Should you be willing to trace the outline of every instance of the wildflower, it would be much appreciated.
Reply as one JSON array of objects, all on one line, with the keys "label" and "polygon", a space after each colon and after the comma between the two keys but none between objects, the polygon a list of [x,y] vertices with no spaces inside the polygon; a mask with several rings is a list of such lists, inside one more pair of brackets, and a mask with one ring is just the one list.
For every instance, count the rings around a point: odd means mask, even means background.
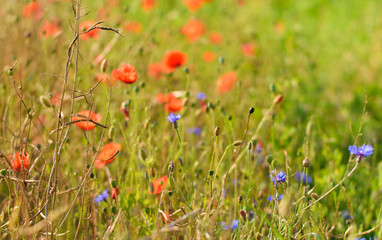
[{"label": "wildflower", "polygon": [[8,158],[11,162],[11,165],[13,169],[15,172],[19,172],[22,167],[26,169],[29,169],[29,154],[27,153],[22,154],[18,153],[14,153],[13,155],[9,155]]},{"label": "wildflower", "polygon": [[167,102],[164,106],[167,112],[171,113],[180,111],[181,110],[183,106],[183,102],[182,100],[177,98],[172,94],[170,93],[167,97]]},{"label": "wildflower", "polygon": [[162,192],[162,191],[166,186],[168,179],[167,175],[166,175],[162,177],[157,179],[150,183],[151,187],[151,188],[148,192],[148,194],[158,194]]},{"label": "wildflower", "polygon": [[142,24],[138,22],[134,22],[133,21],[126,23],[123,28],[127,32],[137,33],[138,34],[142,32]]},{"label": "wildflower", "polygon": [[277,198],[279,202],[283,197],[285,195],[281,194],[277,197],[275,196],[277,195],[269,195],[271,196],[267,197],[267,200],[271,202],[271,201],[275,201]]},{"label": "wildflower", "polygon": [[181,116],[179,113],[177,116],[173,113],[172,113],[166,118],[172,123],[177,123],[175,122],[181,118]]},{"label": "wildflower", "polygon": [[350,154],[356,154],[358,158],[365,158],[373,153],[374,148],[372,146],[363,144],[362,146],[357,147],[356,145],[352,145],[348,147],[348,149],[350,152]]},{"label": "wildflower", "polygon": [[121,150],[121,145],[118,143],[109,143],[105,145],[104,145],[101,150],[99,154],[96,158],[95,165],[98,169],[100,169],[104,166],[111,163],[116,157],[116,156]]},{"label": "wildflower", "polygon": [[340,216],[346,220],[350,220],[351,218],[350,214],[347,210],[343,210],[344,211],[341,211],[340,215],[342,215]]},{"label": "wildflower", "polygon": [[152,63],[149,65],[148,72],[148,76],[149,76],[155,79],[156,80],[160,79],[162,75],[162,67],[161,63]]},{"label": "wildflower", "polygon": [[142,0],[141,5],[142,9],[146,11],[150,11],[154,9],[155,5],[155,1],[153,0]]},{"label": "wildflower", "polygon": [[251,43],[246,43],[248,44],[243,44],[241,47],[242,51],[245,56],[254,56],[255,54],[255,45]]},{"label": "wildflower", "polygon": [[303,184],[311,184],[312,182],[312,178],[305,173],[299,172],[297,172],[295,176],[295,178],[296,180],[301,182],[302,180]]},{"label": "wildflower", "polygon": [[231,71],[222,75],[217,81],[217,89],[218,93],[224,93],[230,91],[234,85],[237,80],[237,77],[235,72]]},{"label": "wildflower", "polygon": [[109,196],[107,188],[105,191],[104,189],[104,192],[97,195],[96,196],[94,200],[95,203],[98,203],[99,206],[102,201],[106,201]]},{"label": "wildflower", "polygon": [[23,16],[27,17],[32,18],[37,21],[38,20],[43,16],[43,11],[41,5],[41,4],[36,1],[32,2],[31,2],[27,4],[26,4],[23,10]]},{"label": "wildflower", "polygon": [[202,92],[199,92],[195,95],[198,100],[205,100],[207,98],[206,94]]},{"label": "wildflower", "polygon": [[115,201],[117,199],[119,192],[119,188],[117,187],[113,188],[112,189],[112,197]]},{"label": "wildflower", "polygon": [[194,19],[190,19],[187,24],[182,27],[181,31],[183,35],[185,35],[190,42],[194,42],[199,39],[202,35],[204,30],[204,26],[202,22],[198,20]]},{"label": "wildflower", "polygon": [[282,171],[280,172],[275,176],[270,175],[270,176],[272,180],[272,182],[276,183],[285,182],[286,178],[286,174]]},{"label": "wildflower", "polygon": [[162,72],[166,73],[170,73],[174,72],[177,68],[186,64],[188,60],[188,55],[182,52],[177,50],[173,50],[166,53],[165,54],[163,57],[161,62],[162,66]]},{"label": "wildflower", "polygon": [[214,60],[215,58],[215,54],[212,52],[208,51],[203,53],[203,58],[205,62],[210,62]]},{"label": "wildflower", "polygon": [[[90,131],[94,129],[95,125],[96,124],[92,123],[95,122],[99,123],[102,117],[102,115],[100,114],[95,114],[94,112],[85,110],[86,111],[81,111],[76,114],[78,116],[72,116],[72,120],[77,126],[83,130],[85,130]],[[89,116],[90,118],[93,122],[89,121]]]},{"label": "wildflower", "polygon": [[205,1],[206,0],[184,0],[183,2],[184,4],[190,11],[195,12],[201,7],[202,7]]},{"label": "wildflower", "polygon": [[84,21],[86,22],[82,22],[79,26],[80,31],[82,31],[82,33],[80,33],[80,38],[86,40],[92,38],[97,39],[98,37],[98,31],[99,33],[100,29],[96,28],[86,33],[85,32],[93,26],[93,25],[97,23],[94,21]]},{"label": "wildflower", "polygon": [[210,34],[209,37],[209,41],[214,44],[220,44],[223,40],[223,38],[221,34],[216,32],[214,32]]},{"label": "wildflower", "polygon": [[223,220],[221,223],[221,224],[224,230],[229,230],[227,229],[235,230],[239,225],[239,221],[235,219],[234,219],[232,223],[232,226],[228,225],[227,226]]},{"label": "wildflower", "polygon": [[50,22],[44,22],[40,27],[38,33],[41,38],[55,37],[59,32],[60,30],[56,23]]},{"label": "wildflower", "polygon": [[134,83],[137,79],[137,74],[136,70],[134,66],[130,64],[122,64],[119,68],[112,71],[112,76],[117,79],[123,82],[124,83],[129,84]]},{"label": "wildflower", "polygon": [[202,133],[202,129],[197,127],[193,127],[195,128],[187,128],[187,132],[190,133],[194,134],[195,135],[200,135]]}]

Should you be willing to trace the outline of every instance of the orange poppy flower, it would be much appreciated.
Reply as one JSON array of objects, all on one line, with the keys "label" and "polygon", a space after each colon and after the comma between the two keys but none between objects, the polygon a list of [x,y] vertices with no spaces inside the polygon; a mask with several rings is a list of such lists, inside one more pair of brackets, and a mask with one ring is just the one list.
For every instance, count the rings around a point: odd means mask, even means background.
[{"label": "orange poppy flower", "polygon": [[166,53],[163,57],[161,62],[162,68],[162,72],[167,73],[171,73],[175,71],[176,69],[177,68],[186,64],[188,60],[188,55],[182,52],[177,50],[173,50]]},{"label": "orange poppy flower", "polygon": [[36,1],[32,2],[31,2],[27,4],[26,4],[23,10],[23,16],[31,18],[34,18],[34,20],[39,20],[43,15],[43,11],[41,5]]},{"label": "orange poppy flower", "polygon": [[38,33],[41,38],[53,37],[57,35],[60,30],[56,23],[50,22],[44,22],[40,27]]},{"label": "orange poppy flower", "polygon": [[91,32],[83,33],[85,32],[97,22],[93,21],[89,21],[91,20],[83,22],[79,25],[80,33],[82,30],[82,35],[81,33],[80,38],[86,40],[92,38],[97,39],[98,37],[98,32],[101,30],[96,28],[90,31]]},{"label": "orange poppy flower", "polygon": [[159,80],[161,78],[162,74],[162,64],[160,63],[151,63],[148,68],[148,76],[149,76],[157,80]]},{"label": "orange poppy flower", "polygon": [[99,154],[96,159],[95,163],[94,163],[97,168],[100,169],[104,166],[112,162],[116,157],[117,153],[121,151],[121,145],[118,143],[109,143],[105,145],[104,145],[101,150]]},{"label": "orange poppy flower", "polygon": [[254,56],[255,54],[255,45],[251,43],[246,43],[248,44],[243,44],[241,47],[242,51],[245,56]]},{"label": "orange poppy flower", "polygon": [[160,93],[156,96],[156,99],[159,104],[160,103],[165,103],[167,100],[167,95]]},{"label": "orange poppy flower", "polygon": [[181,111],[181,110],[183,106],[183,100],[176,98],[171,92],[167,97],[167,102],[164,106],[165,110],[169,112],[170,113],[177,112]]},{"label": "orange poppy flower", "polygon": [[114,78],[119,80],[123,82],[124,83],[129,84],[134,83],[137,79],[137,74],[136,70],[134,66],[130,64],[122,64],[119,68],[112,71],[112,75]]},{"label": "orange poppy flower", "polygon": [[10,154],[8,157],[8,158],[11,162],[11,165],[13,169],[15,172],[19,172],[22,166],[26,169],[29,169],[29,155],[28,153],[24,153],[23,156],[19,153],[15,153],[11,156]]},{"label": "orange poppy flower", "polygon": [[143,10],[148,11],[150,11],[154,9],[155,5],[155,1],[153,0],[142,0],[141,6]]},{"label": "orange poppy flower", "polygon": [[104,74],[100,73],[98,74],[97,75],[97,81],[100,81],[110,87],[110,86],[114,86],[116,84],[116,80],[114,78],[110,78],[108,74]]},{"label": "orange poppy flower", "polygon": [[151,188],[148,192],[148,194],[158,194],[162,192],[162,191],[166,186],[168,179],[167,175],[164,176],[155,180],[150,183],[150,188]]},{"label": "orange poppy flower", "polygon": [[[95,125],[93,122],[87,121],[89,116],[89,112],[88,110],[84,110],[77,113],[77,115],[82,115],[80,116],[72,116],[72,121],[75,122],[76,125],[83,130],[87,130],[90,131],[94,129]],[[99,123],[102,117],[102,115],[100,114],[95,114],[94,112],[90,111],[90,119],[95,122]]]},{"label": "orange poppy flower", "polygon": [[124,26],[124,30],[128,32],[130,32],[137,33],[138,34],[142,32],[142,24],[138,22],[134,22],[133,21],[126,23]]},{"label": "orange poppy flower", "polygon": [[221,34],[217,32],[214,32],[210,34],[209,37],[210,42],[214,44],[220,44],[223,40],[223,38]]},{"label": "orange poppy flower", "polygon": [[199,39],[202,35],[204,30],[204,26],[202,22],[198,20],[194,19],[190,19],[187,24],[183,26],[181,30],[182,34],[186,36],[190,42],[194,42]]},{"label": "orange poppy flower", "polygon": [[215,54],[212,52],[208,51],[203,53],[203,58],[205,62],[210,62],[214,60],[215,58]]},{"label": "orange poppy flower", "polygon": [[184,0],[183,2],[184,4],[190,11],[195,12],[201,7],[202,7],[205,2],[205,0]]},{"label": "orange poppy flower", "polygon": [[222,75],[217,81],[217,89],[218,93],[222,93],[230,91],[234,85],[237,80],[237,76],[235,72],[231,71]]}]

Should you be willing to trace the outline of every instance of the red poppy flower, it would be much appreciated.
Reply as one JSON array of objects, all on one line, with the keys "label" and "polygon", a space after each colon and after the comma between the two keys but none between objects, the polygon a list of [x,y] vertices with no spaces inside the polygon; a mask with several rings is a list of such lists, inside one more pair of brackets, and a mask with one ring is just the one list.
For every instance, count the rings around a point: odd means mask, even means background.
[{"label": "red poppy flower", "polygon": [[41,5],[36,1],[32,2],[31,2],[27,4],[26,4],[23,10],[23,16],[31,18],[34,18],[34,20],[39,20],[43,15],[43,11]]},{"label": "red poppy flower", "polygon": [[159,80],[161,78],[162,74],[162,64],[160,63],[151,63],[148,68],[148,76],[149,76],[157,80]]},{"label": "red poppy flower", "polygon": [[181,110],[183,106],[183,100],[177,98],[172,94],[171,93],[168,95],[167,102],[164,107],[165,107],[166,111],[168,111],[170,113],[177,112],[181,111]]},{"label": "red poppy flower", "polygon": [[217,89],[218,93],[222,93],[230,91],[234,85],[237,80],[237,76],[235,72],[231,71],[222,75],[217,81]]},{"label": "red poppy flower", "polygon": [[104,85],[105,84],[110,87],[110,86],[114,86],[115,85],[117,81],[113,78],[110,78],[108,74],[104,74],[100,73],[98,74],[97,75],[97,81],[101,81]]},{"label": "red poppy flower", "polygon": [[165,103],[167,100],[167,95],[160,93],[156,96],[156,99],[159,104],[160,103]]},{"label": "red poppy flower", "polygon": [[168,179],[167,175],[166,175],[162,177],[157,179],[150,183],[150,188],[151,188],[148,192],[148,194],[157,194],[161,193],[161,192],[166,186]]},{"label": "red poppy flower", "polygon": [[81,33],[80,38],[86,40],[92,38],[97,39],[98,37],[98,31],[99,33],[100,29],[96,28],[90,31],[91,32],[83,33],[85,32],[97,22],[93,21],[89,21],[91,20],[83,22],[79,25],[80,33],[82,30],[82,35]]},{"label": "red poppy flower", "polygon": [[138,34],[142,32],[142,24],[138,22],[134,22],[133,21],[126,23],[124,26],[124,30],[128,32],[136,33]]},{"label": "red poppy flower", "polygon": [[53,37],[57,35],[58,34],[60,30],[56,23],[52,22],[44,22],[40,27],[38,33],[41,38]]},{"label": "red poppy flower", "polygon": [[112,196],[111,194],[112,198],[112,199],[116,200],[119,193],[119,189],[117,186],[116,188],[112,188]]},{"label": "red poppy flower", "polygon": [[205,62],[210,62],[214,60],[215,58],[215,54],[212,52],[206,51],[208,52],[204,52],[203,54],[203,58]]},{"label": "red poppy flower", "polygon": [[186,64],[188,60],[188,55],[180,51],[174,50],[166,53],[163,57],[161,62],[162,68],[162,72],[167,73],[171,73],[175,71],[176,69],[177,68]]},{"label": "red poppy flower", "polygon": [[223,38],[221,34],[216,32],[214,32],[210,34],[209,37],[210,42],[214,44],[220,44],[223,40]]},{"label": "red poppy flower", "polygon": [[26,169],[29,169],[29,155],[28,153],[24,153],[23,155],[19,153],[15,153],[11,156],[10,154],[8,157],[8,158],[11,162],[11,165],[13,169],[15,172],[19,172],[22,166]]},{"label": "red poppy flower", "polygon": [[183,2],[184,4],[190,11],[195,12],[201,7],[202,7],[205,2],[205,0],[184,0]]},{"label": "red poppy flower", "polygon": [[[85,110],[86,111],[81,111],[76,114],[82,116],[72,116],[72,120],[77,126],[83,130],[87,130],[90,131],[94,129],[95,125],[95,124],[87,120],[89,116],[89,111]],[[94,112],[90,111],[90,119],[95,122],[99,123],[102,117],[102,115],[100,114],[95,114]],[[76,121],[78,121],[79,122],[75,122]],[[78,120],[83,120],[81,121]]]},{"label": "red poppy flower", "polygon": [[95,161],[95,166],[100,169],[104,166],[110,163],[116,158],[116,154],[121,151],[121,145],[118,143],[109,143],[105,145],[104,145],[101,150]]},{"label": "red poppy flower", "polygon": [[153,0],[142,0],[141,6],[143,10],[148,11],[150,11],[154,9],[155,5],[155,1]]},{"label": "red poppy flower", "polygon": [[202,35],[204,30],[204,26],[202,22],[198,20],[194,19],[190,19],[187,24],[182,27],[181,32],[187,37],[190,42],[194,42],[199,39]]},{"label": "red poppy flower", "polygon": [[134,66],[130,64],[123,64],[117,69],[112,71],[112,75],[114,78],[119,80],[123,82],[124,83],[129,84],[134,83],[137,79],[137,74],[136,70]]},{"label": "red poppy flower", "polygon": [[243,54],[247,56],[254,56],[255,54],[255,45],[251,43],[246,43],[248,44],[244,44],[241,46]]}]

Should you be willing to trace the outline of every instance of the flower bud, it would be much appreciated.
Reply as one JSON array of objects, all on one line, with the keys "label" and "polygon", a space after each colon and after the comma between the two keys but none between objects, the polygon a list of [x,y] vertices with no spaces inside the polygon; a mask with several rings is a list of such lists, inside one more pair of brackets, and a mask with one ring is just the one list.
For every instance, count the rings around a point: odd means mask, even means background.
[{"label": "flower bud", "polygon": [[116,200],[119,193],[119,188],[117,187],[113,188],[112,189],[112,199]]},{"label": "flower bud", "polygon": [[101,67],[100,68],[102,73],[105,73],[107,69],[108,65],[108,62],[106,58],[101,62]]},{"label": "flower bud", "polygon": [[220,132],[220,127],[219,126],[215,128],[215,135],[218,136],[219,136]]},{"label": "flower bud", "polygon": [[251,107],[249,110],[249,114],[253,114],[255,110],[255,108]]},{"label": "flower bud", "polygon": [[39,100],[40,100],[41,103],[45,106],[49,108],[51,107],[51,104],[49,98],[46,96],[40,96]]},{"label": "flower bud", "polygon": [[243,143],[242,142],[241,140],[238,140],[234,142],[233,145],[234,146],[239,146]]},{"label": "flower bud", "polygon": [[283,101],[283,96],[281,95],[280,95],[276,96],[276,98],[274,99],[274,103],[277,104]]},{"label": "flower bud", "polygon": [[244,210],[240,210],[240,214],[244,222],[246,222],[246,212]]},{"label": "flower bud", "polygon": [[170,161],[169,165],[168,166],[168,170],[171,174],[172,173],[175,167],[175,165],[173,161]]},{"label": "flower bud", "polygon": [[310,161],[311,160],[307,157],[303,160],[303,164],[304,168],[305,168],[309,167]]}]

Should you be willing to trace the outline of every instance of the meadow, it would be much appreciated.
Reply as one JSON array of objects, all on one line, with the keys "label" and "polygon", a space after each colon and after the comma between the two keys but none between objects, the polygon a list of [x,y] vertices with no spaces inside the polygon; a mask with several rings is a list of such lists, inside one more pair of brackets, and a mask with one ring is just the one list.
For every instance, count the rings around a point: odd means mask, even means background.
[{"label": "meadow", "polygon": [[382,239],[382,165],[378,149],[382,144],[382,2],[376,0],[108,0],[0,0],[0,122],[0,235],[4,239]]}]

